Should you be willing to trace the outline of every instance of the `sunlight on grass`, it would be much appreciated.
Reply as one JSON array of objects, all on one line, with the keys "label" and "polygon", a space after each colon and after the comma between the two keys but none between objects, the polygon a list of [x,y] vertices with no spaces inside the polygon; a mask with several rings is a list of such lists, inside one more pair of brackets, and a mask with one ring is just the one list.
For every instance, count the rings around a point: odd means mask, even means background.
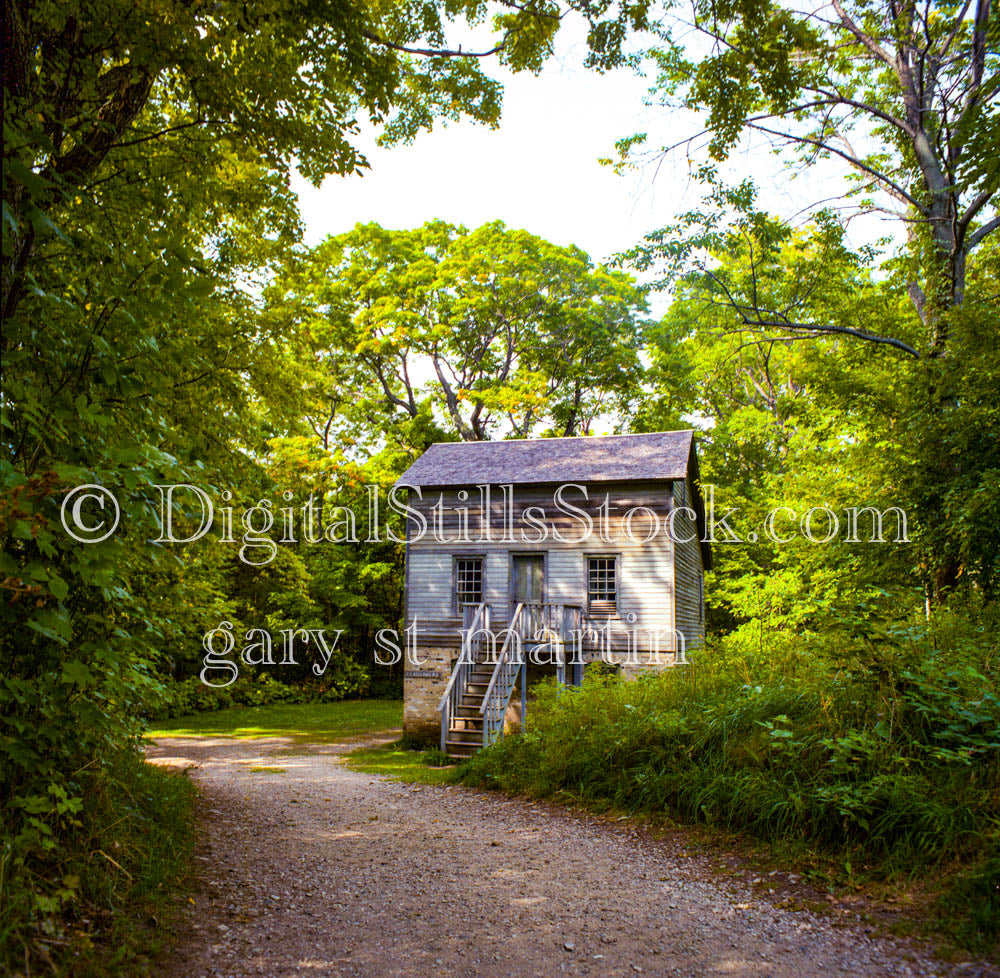
[{"label": "sunlight on grass", "polygon": [[431,767],[424,763],[425,751],[405,750],[393,745],[384,747],[363,748],[354,751],[347,755],[344,762],[348,768],[357,772],[381,775],[393,780],[411,783],[440,784],[449,782],[456,765],[444,767]]},{"label": "sunlight on grass", "polygon": [[250,773],[285,773],[286,769],[281,767],[257,766],[249,767]]},{"label": "sunlight on grass", "polygon": [[393,700],[354,700],[333,703],[279,704],[255,707],[239,707],[153,722],[146,737],[183,737],[224,736],[238,739],[255,739],[267,737],[287,737],[302,741],[330,743],[399,728],[402,721],[402,702]]}]

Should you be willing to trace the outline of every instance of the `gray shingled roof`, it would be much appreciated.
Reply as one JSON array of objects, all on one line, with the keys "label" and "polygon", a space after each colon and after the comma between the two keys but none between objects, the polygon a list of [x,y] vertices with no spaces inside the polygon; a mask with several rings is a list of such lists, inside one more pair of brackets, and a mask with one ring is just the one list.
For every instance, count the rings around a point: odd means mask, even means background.
[{"label": "gray shingled roof", "polygon": [[515,484],[679,479],[687,477],[693,431],[685,430],[644,434],[593,437],[435,443],[405,471],[396,485],[428,487]]}]

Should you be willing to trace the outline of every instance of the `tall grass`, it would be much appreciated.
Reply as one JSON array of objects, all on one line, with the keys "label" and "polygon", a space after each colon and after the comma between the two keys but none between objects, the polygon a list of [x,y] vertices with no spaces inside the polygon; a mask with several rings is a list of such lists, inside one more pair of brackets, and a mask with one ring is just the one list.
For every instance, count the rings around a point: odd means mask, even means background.
[{"label": "tall grass", "polygon": [[934,875],[948,881],[940,905],[957,940],[981,951],[1000,939],[1000,709],[994,645],[979,636],[948,637],[913,628],[840,635],[790,647],[768,659],[753,661],[723,649],[703,653],[695,665],[628,682],[606,677],[588,678],[579,690],[543,687],[529,711],[527,731],[477,755],[461,772],[465,782],[540,795],[566,791],[628,811],[668,813],[679,819],[733,828],[771,842],[791,840],[839,857],[841,863],[881,877]]},{"label": "tall grass", "polygon": [[68,809],[60,822],[47,824],[46,845],[25,846],[25,833],[10,833],[6,824],[0,840],[0,973],[12,975],[63,975],[81,978],[133,973],[162,940],[158,925],[161,912],[176,894],[176,884],[185,871],[193,842],[194,785],[185,777],[145,763],[137,749],[116,752],[112,761],[78,773],[86,801],[80,809]]}]

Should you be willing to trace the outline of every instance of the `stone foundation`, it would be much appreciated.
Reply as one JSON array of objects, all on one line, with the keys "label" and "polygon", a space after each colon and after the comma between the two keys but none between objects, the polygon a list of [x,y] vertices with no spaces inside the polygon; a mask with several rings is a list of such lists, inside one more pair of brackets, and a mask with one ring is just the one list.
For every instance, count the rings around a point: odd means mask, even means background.
[{"label": "stone foundation", "polygon": [[417,654],[422,664],[416,666],[408,662],[404,671],[403,694],[404,699],[403,722],[404,734],[437,742],[440,737],[441,724],[438,706],[447,686],[451,672],[453,659],[457,658],[458,650],[450,648],[432,648],[420,647]]}]

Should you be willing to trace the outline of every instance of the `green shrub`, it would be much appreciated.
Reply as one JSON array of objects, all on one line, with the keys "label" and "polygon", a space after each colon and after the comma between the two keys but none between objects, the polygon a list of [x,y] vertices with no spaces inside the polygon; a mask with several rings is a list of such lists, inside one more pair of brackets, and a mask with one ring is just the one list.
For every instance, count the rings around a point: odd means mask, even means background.
[{"label": "green shrub", "polygon": [[389,675],[380,669],[369,678],[366,690],[362,695],[369,699],[378,699],[399,700],[403,698],[403,679],[401,674],[394,676]]},{"label": "green shrub", "polygon": [[335,677],[318,681],[290,684],[286,684],[265,671],[256,674],[244,673],[229,687],[214,687],[206,685],[196,676],[186,680],[169,682],[160,687],[152,706],[147,708],[145,715],[150,720],[164,719],[229,708],[233,706],[258,706],[281,703],[334,702],[368,695],[369,679],[366,669],[352,662],[349,668],[340,670]]},{"label": "green shrub", "polygon": [[941,910],[946,915],[941,922],[945,927],[953,930],[958,940],[968,947],[988,949],[1000,942],[1000,837],[994,836],[986,853],[971,866],[958,874],[940,901]]}]

